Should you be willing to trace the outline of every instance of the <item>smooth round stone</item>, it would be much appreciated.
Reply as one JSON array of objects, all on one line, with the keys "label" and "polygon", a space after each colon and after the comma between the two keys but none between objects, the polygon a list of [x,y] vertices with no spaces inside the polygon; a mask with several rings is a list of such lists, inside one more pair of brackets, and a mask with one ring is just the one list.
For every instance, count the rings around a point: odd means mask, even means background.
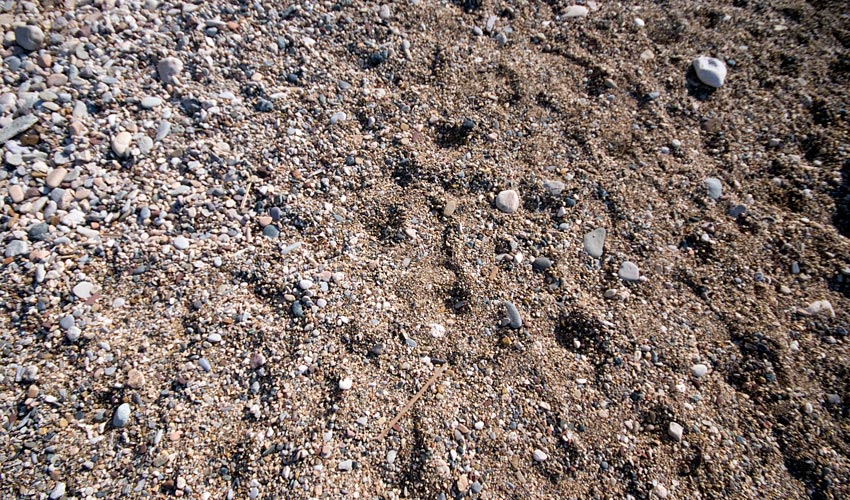
[{"label": "smooth round stone", "polygon": [[308,279],[301,279],[298,284],[300,289],[304,290],[308,290],[312,288],[314,285],[313,281]]},{"label": "smooth round stone", "polygon": [[556,196],[562,194],[565,189],[565,185],[563,182],[555,180],[549,180],[543,182],[544,189],[551,195]]},{"label": "smooth round stone", "polygon": [[139,139],[138,144],[139,149],[142,154],[149,154],[152,150],[154,146],[153,139],[146,135],[142,135]]},{"label": "smooth round stone", "polygon": [[207,373],[211,371],[211,365],[209,361],[205,358],[200,358],[198,361],[198,365],[203,371]]},{"label": "smooth round stone", "polygon": [[42,30],[37,26],[25,25],[27,26],[17,26],[14,30],[16,43],[25,50],[30,51],[34,51],[39,49],[44,45],[45,36]]},{"label": "smooth round stone", "polygon": [[59,186],[67,175],[68,171],[63,167],[57,167],[50,171],[46,177],[45,181],[48,187],[55,188]]},{"label": "smooth round stone", "polygon": [[631,262],[627,261],[621,264],[618,274],[620,278],[626,281],[639,281],[639,269],[637,265]]},{"label": "smooth round stone", "polygon": [[596,258],[600,258],[602,255],[607,232],[604,228],[599,228],[585,234],[583,242],[585,251],[592,257]]},{"label": "smooth round stone", "polygon": [[275,225],[270,224],[263,227],[262,232],[264,236],[270,238],[274,239],[279,237],[280,231]]},{"label": "smooth round stone", "polygon": [[152,96],[146,96],[141,100],[141,104],[142,108],[147,109],[152,109],[161,105],[162,103],[162,99],[158,97]]},{"label": "smooth round stone", "polygon": [[718,88],[723,85],[726,77],[727,71],[725,63],[719,59],[703,56],[699,56],[693,62],[693,66],[698,77],[701,82],[711,87]]},{"label": "smooth round stone", "polygon": [[23,188],[19,184],[14,184],[8,187],[8,193],[11,198],[13,202],[17,203],[22,202],[25,196]]},{"label": "smooth round stone", "polygon": [[534,270],[542,272],[548,269],[552,266],[551,260],[546,257],[540,256],[535,259],[532,263],[532,267]]},{"label": "smooth round stone", "polygon": [[387,452],[386,459],[387,463],[391,465],[394,463],[397,457],[397,450],[390,450]]},{"label": "smooth round stone", "polygon": [[112,423],[114,427],[121,428],[125,426],[129,421],[131,414],[131,406],[127,403],[123,403],[117,408],[113,417]]},{"label": "smooth round stone", "polygon": [[338,386],[340,390],[345,391],[350,390],[353,386],[353,381],[351,378],[347,377],[339,381]]},{"label": "smooth round stone", "polygon": [[514,304],[509,301],[505,301],[506,312],[509,320],[509,326],[514,329],[518,329],[522,327],[523,321],[518,310]]},{"label": "smooth round stone", "polygon": [[54,488],[51,492],[49,496],[50,500],[57,500],[61,498],[65,495],[66,489],[66,484],[63,482],[57,482]]},{"label": "smooth round stone", "polygon": [[130,146],[132,142],[132,135],[126,131],[121,131],[113,137],[111,144],[112,149],[115,154],[120,157],[125,157],[129,155],[130,150]]},{"label": "smooth round stone", "polygon": [[589,11],[587,7],[578,5],[573,5],[566,8],[564,12],[563,17],[568,18],[578,18],[587,16]]},{"label": "smooth round stone", "polygon": [[46,239],[48,235],[49,231],[49,225],[46,223],[38,223],[29,228],[28,233],[28,238],[32,241],[42,241]]},{"label": "smooth round stone", "polygon": [[185,250],[189,248],[189,243],[188,239],[182,236],[176,236],[178,237],[174,238],[173,243],[174,247],[178,249],[179,250]]},{"label": "smooth round stone", "polygon": [[175,79],[183,71],[183,64],[180,59],[173,57],[168,57],[159,61],[157,68],[160,80],[165,83],[174,83]]},{"label": "smooth round stone", "polygon": [[709,197],[715,200],[721,199],[722,193],[722,184],[720,180],[714,177],[710,177],[705,179],[705,185],[708,191]]},{"label": "smooth round stone", "polygon": [[220,334],[216,333],[212,333],[207,337],[207,341],[214,344],[222,341],[222,337]]},{"label": "smooth round stone", "polygon": [[471,490],[474,494],[478,494],[479,493],[483,490],[483,485],[478,481],[474,481],[471,486]]},{"label": "smooth round stone", "polygon": [[537,462],[543,462],[547,460],[548,458],[548,454],[543,451],[539,449],[535,449],[533,452],[533,459]]},{"label": "smooth round stone", "polygon": [[8,258],[9,257],[15,257],[19,255],[25,254],[29,251],[29,247],[27,242],[22,240],[11,240],[6,246],[4,256]]},{"label": "smooth round stone", "polygon": [[91,297],[91,294],[94,286],[91,282],[83,281],[74,286],[73,291],[74,295],[81,299],[85,300]]},{"label": "smooth round stone", "polygon": [[339,111],[341,112],[337,112],[333,113],[330,119],[330,123],[333,125],[346,120],[347,116],[345,112]]},{"label": "smooth round stone", "polygon": [[520,202],[519,196],[517,192],[513,190],[503,190],[497,196],[495,202],[496,207],[502,212],[510,214],[514,213],[518,210]]},{"label": "smooth round stone", "polygon": [[73,327],[68,328],[65,334],[66,339],[71,343],[75,343],[80,337],[82,333],[81,329],[75,326],[71,326]]},{"label": "smooth round stone", "polygon": [[691,368],[692,375],[696,378],[702,378],[706,374],[708,369],[705,364],[694,364]]},{"label": "smooth round stone", "polygon": [[684,428],[679,424],[675,422],[670,422],[668,429],[668,435],[676,441],[680,441],[682,440]]}]

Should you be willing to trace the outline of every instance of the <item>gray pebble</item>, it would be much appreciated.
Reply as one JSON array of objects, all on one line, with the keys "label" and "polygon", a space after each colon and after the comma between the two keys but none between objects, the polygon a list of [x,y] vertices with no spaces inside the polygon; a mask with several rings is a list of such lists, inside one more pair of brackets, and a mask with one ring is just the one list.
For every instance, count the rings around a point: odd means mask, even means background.
[{"label": "gray pebble", "polygon": [[514,329],[518,329],[522,327],[523,323],[522,319],[518,310],[514,304],[508,300],[504,302],[505,305],[510,327]]},{"label": "gray pebble", "polygon": [[51,492],[49,496],[50,500],[57,500],[61,498],[65,495],[66,489],[66,484],[63,482],[57,482],[54,488]]},{"label": "gray pebble", "polygon": [[620,278],[626,281],[638,281],[640,276],[639,275],[639,269],[637,265],[631,262],[627,261],[621,264],[618,274]]},{"label": "gray pebble", "polygon": [[565,188],[565,184],[563,182],[555,180],[549,180],[542,183],[547,192],[552,195],[555,196],[561,195]]},{"label": "gray pebble", "polygon": [[127,403],[123,403],[117,408],[113,417],[112,423],[114,427],[120,428],[125,426],[129,421],[131,414],[131,406]]},{"label": "gray pebble", "polygon": [[471,486],[471,490],[474,494],[478,494],[479,493],[483,490],[483,486],[480,482],[476,481],[474,482],[473,482]]},{"label": "gray pebble", "polygon": [[24,26],[18,26],[14,28],[16,44],[28,51],[34,51],[40,49],[44,43],[45,36],[42,30],[37,26],[26,25]]},{"label": "gray pebble", "polygon": [[395,461],[397,457],[397,453],[399,453],[395,450],[390,450],[387,452],[386,459],[387,463],[391,464],[392,465]]},{"label": "gray pebble", "polygon": [[16,136],[26,131],[38,122],[38,118],[33,115],[24,115],[14,120],[0,130],[0,145],[4,144]]},{"label": "gray pebble", "polygon": [[168,57],[159,61],[157,68],[160,80],[165,83],[174,83],[177,76],[182,72],[183,64],[181,60],[174,57]]},{"label": "gray pebble", "polygon": [[42,241],[46,239],[48,235],[49,229],[49,225],[46,223],[38,223],[29,228],[28,232],[28,236],[31,241]]},{"label": "gray pebble", "polygon": [[710,177],[705,179],[705,185],[708,191],[709,197],[715,200],[721,199],[722,193],[722,184],[720,180],[714,177]]},{"label": "gray pebble", "polygon": [[60,319],[59,323],[60,327],[64,330],[67,330],[72,327],[75,326],[75,320],[73,315],[67,315]]},{"label": "gray pebble", "polygon": [[6,245],[5,254],[4,252],[5,257],[16,257],[16,256],[28,253],[29,249],[27,242],[20,240],[13,240]]},{"label": "gray pebble", "polygon": [[178,237],[174,238],[173,243],[174,247],[178,249],[179,250],[185,250],[189,248],[189,243],[188,239],[182,236],[176,236]]},{"label": "gray pebble", "polygon": [[274,239],[279,237],[280,231],[275,225],[269,224],[263,228],[262,232],[264,236]]},{"label": "gray pebble", "polygon": [[513,190],[503,190],[497,196],[495,202],[496,207],[502,212],[510,214],[514,213],[518,210],[520,202],[519,197],[517,192]]},{"label": "gray pebble", "polygon": [[605,241],[607,232],[604,228],[598,228],[584,235],[584,249],[591,257],[598,258],[602,256]]},{"label": "gray pebble", "polygon": [[211,370],[211,365],[209,361],[205,358],[200,358],[198,361],[198,366],[206,372],[210,372]]},{"label": "gray pebble", "polygon": [[544,271],[548,269],[552,266],[551,260],[546,257],[540,256],[535,259],[532,263],[532,268],[537,271]]},{"label": "gray pebble", "polygon": [[147,109],[152,109],[161,105],[162,103],[162,99],[158,97],[152,96],[146,96],[141,100],[141,104],[142,108]]},{"label": "gray pebble", "polygon": [[352,470],[354,466],[354,462],[351,460],[344,460],[338,464],[338,469],[341,471],[348,471]]}]

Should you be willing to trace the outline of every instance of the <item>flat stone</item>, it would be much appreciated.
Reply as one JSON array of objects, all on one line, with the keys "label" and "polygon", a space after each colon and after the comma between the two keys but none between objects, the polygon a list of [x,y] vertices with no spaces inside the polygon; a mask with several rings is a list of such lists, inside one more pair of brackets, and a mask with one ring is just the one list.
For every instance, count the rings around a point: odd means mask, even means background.
[{"label": "flat stone", "polygon": [[180,59],[173,57],[168,57],[159,61],[157,68],[158,74],[161,81],[168,84],[175,83],[175,78],[179,76],[183,69],[183,63]]},{"label": "flat stone", "polygon": [[17,26],[14,30],[16,43],[25,50],[30,51],[39,50],[43,46],[45,38],[44,32],[37,26],[27,25],[25,26]]},{"label": "flat stone", "polygon": [[8,258],[9,257],[14,257],[25,254],[29,252],[29,247],[27,242],[22,240],[11,240],[6,246],[4,256]]},{"label": "flat stone", "polygon": [[703,56],[699,56],[693,62],[693,66],[698,77],[701,82],[711,87],[718,88],[723,85],[726,77],[727,71],[725,63],[719,59]]},{"label": "flat stone", "polygon": [[179,250],[184,250],[188,249],[190,244],[188,239],[182,236],[178,236],[173,239],[173,246]]},{"label": "flat stone", "polygon": [[443,210],[443,214],[445,217],[449,217],[453,215],[457,208],[457,200],[448,200],[445,205]]},{"label": "flat stone", "polygon": [[111,142],[111,146],[114,153],[118,156],[123,158],[129,155],[130,151],[130,146],[132,142],[132,135],[126,131],[122,131],[114,136]]},{"label": "flat stone", "polygon": [[162,99],[158,97],[152,96],[147,96],[142,99],[140,103],[143,109],[152,109],[161,105],[162,103]]},{"label": "flat stone", "polygon": [[518,210],[520,202],[519,196],[517,192],[513,190],[503,190],[497,196],[495,202],[496,207],[502,212],[510,214],[514,213]]},{"label": "flat stone", "polygon": [[24,192],[22,187],[18,184],[14,184],[8,187],[8,193],[13,202],[18,203],[24,200]]},{"label": "flat stone", "polygon": [[708,192],[709,197],[715,200],[721,199],[722,193],[722,184],[720,180],[714,177],[706,178],[704,182]]},{"label": "flat stone", "polygon": [[626,281],[638,281],[640,277],[639,274],[639,269],[637,265],[628,261],[624,261],[621,265],[619,269],[618,274],[620,278]]},{"label": "flat stone", "polygon": [[127,403],[122,403],[116,410],[113,417],[112,422],[113,426],[117,428],[121,428],[125,426],[129,421],[131,414],[131,406]]},{"label": "flat stone", "polygon": [[557,196],[563,193],[566,187],[564,183],[560,181],[554,180],[549,180],[542,182],[545,189],[550,195]]},{"label": "flat stone", "polygon": [[552,262],[549,258],[542,256],[536,258],[532,263],[532,268],[536,271],[541,272],[547,270],[552,266]]},{"label": "flat stone", "polygon": [[694,364],[691,368],[692,375],[696,378],[702,378],[707,373],[708,367],[704,364]]},{"label": "flat stone", "polygon": [[75,296],[81,299],[85,300],[91,297],[92,291],[94,286],[91,282],[85,281],[81,281],[72,290]]},{"label": "flat stone", "polygon": [[127,385],[133,388],[138,389],[143,387],[145,383],[145,378],[141,371],[134,369],[130,369],[127,375]]},{"label": "flat stone", "polygon": [[518,329],[522,327],[523,321],[518,310],[514,304],[508,300],[504,302],[505,305],[510,327],[514,329]]},{"label": "flat stone", "polygon": [[9,140],[26,131],[38,122],[38,118],[33,115],[24,115],[14,120],[0,130],[0,144],[5,145]]},{"label": "flat stone", "polygon": [[533,459],[537,462],[543,462],[547,460],[548,458],[548,454],[543,451],[539,449],[534,449],[532,455]]},{"label": "flat stone", "polygon": [[63,482],[57,482],[49,496],[50,500],[57,500],[65,496],[66,490],[66,484]]},{"label": "flat stone", "polygon": [[592,257],[596,258],[600,258],[602,255],[607,232],[605,228],[598,228],[586,234],[583,242],[585,251]]},{"label": "flat stone", "polygon": [[668,429],[668,435],[676,441],[679,442],[682,440],[684,428],[681,425],[675,422],[670,422]]},{"label": "flat stone", "polygon": [[57,167],[50,171],[46,177],[45,181],[48,187],[55,188],[59,186],[67,175],[68,171],[63,167]]},{"label": "flat stone", "polygon": [[589,11],[587,7],[578,5],[573,5],[568,7],[564,10],[563,17],[568,18],[578,18],[587,16]]}]

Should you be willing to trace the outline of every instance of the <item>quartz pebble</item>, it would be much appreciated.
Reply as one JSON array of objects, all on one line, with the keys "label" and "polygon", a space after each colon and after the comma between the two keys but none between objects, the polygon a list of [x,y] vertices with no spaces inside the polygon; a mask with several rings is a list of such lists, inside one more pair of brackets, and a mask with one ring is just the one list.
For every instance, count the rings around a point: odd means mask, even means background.
[{"label": "quartz pebble", "polygon": [[670,422],[668,429],[668,435],[677,442],[682,440],[684,428],[681,425],[675,422]]},{"label": "quartz pebble", "polygon": [[73,289],[73,293],[79,298],[84,300],[90,298],[93,290],[94,286],[91,282],[86,281],[82,281],[77,284]]},{"label": "quartz pebble", "polygon": [[519,202],[519,197],[517,192],[513,190],[503,190],[497,196],[495,202],[496,207],[501,211],[508,214],[513,214],[518,210],[520,201]]},{"label": "quartz pebble", "polygon": [[49,496],[50,500],[57,500],[65,496],[66,490],[66,484],[63,482],[57,482]]},{"label": "quartz pebble", "polygon": [[587,7],[580,5],[571,5],[564,10],[563,17],[568,18],[578,18],[587,16],[588,12],[589,12]]},{"label": "quartz pebble", "polygon": [[692,375],[696,378],[702,378],[706,374],[708,369],[705,364],[694,364],[691,368]]},{"label": "quartz pebble", "polygon": [[129,156],[132,139],[132,135],[126,131],[122,131],[115,135],[112,140],[111,145],[113,152],[119,157],[124,157]]},{"label": "quartz pebble", "polygon": [[638,281],[640,278],[639,273],[639,269],[637,265],[629,261],[624,261],[621,265],[618,272],[618,276],[625,281]]},{"label": "quartz pebble", "polygon": [[607,232],[604,228],[598,228],[584,235],[584,250],[592,257],[596,258],[600,258],[602,255]]},{"label": "quartz pebble", "polygon": [[179,59],[175,57],[168,57],[159,61],[157,65],[157,71],[161,81],[168,84],[175,83],[176,79],[183,70],[183,62]]},{"label": "quartz pebble", "polygon": [[347,391],[351,389],[353,386],[353,380],[350,378],[346,377],[346,378],[341,379],[338,384],[339,389],[343,391]]},{"label": "quartz pebble", "polygon": [[122,403],[116,410],[113,417],[112,422],[113,426],[117,428],[121,428],[125,426],[129,421],[131,414],[131,406],[127,403]]},{"label": "quartz pebble", "polygon": [[173,246],[179,250],[185,250],[189,248],[189,240],[183,236],[178,236],[173,239]]},{"label": "quartz pebble", "polygon": [[718,59],[704,56],[699,56],[693,62],[693,66],[699,80],[706,85],[711,87],[718,88],[724,84],[727,72],[726,66],[724,62]]},{"label": "quartz pebble", "polygon": [[705,185],[707,189],[709,197],[714,200],[720,199],[722,195],[722,184],[720,180],[714,177],[710,177],[705,179]]},{"label": "quartz pebble", "polygon": [[533,452],[533,457],[534,461],[539,462],[543,462],[547,460],[548,458],[548,454],[543,451],[539,449],[535,449]]}]

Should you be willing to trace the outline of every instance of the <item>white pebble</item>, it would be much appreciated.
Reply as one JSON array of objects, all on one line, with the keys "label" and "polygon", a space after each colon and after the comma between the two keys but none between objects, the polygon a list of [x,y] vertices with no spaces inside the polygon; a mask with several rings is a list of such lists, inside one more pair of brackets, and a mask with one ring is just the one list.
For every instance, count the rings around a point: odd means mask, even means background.
[{"label": "white pebble", "polygon": [[668,435],[672,438],[677,441],[681,441],[682,439],[684,428],[679,424],[675,422],[670,422],[668,429]]},{"label": "white pebble", "polygon": [[340,380],[338,385],[340,390],[345,391],[350,390],[353,386],[353,381],[351,378],[347,377],[341,380]]},{"label": "white pebble", "polygon": [[548,455],[543,451],[539,449],[535,449],[533,452],[533,459],[537,462],[543,462],[547,460],[548,459]]},{"label": "white pebble", "polygon": [[716,88],[721,87],[724,83],[726,77],[727,71],[725,63],[719,59],[701,56],[693,60],[693,66],[700,81],[709,86]]}]

